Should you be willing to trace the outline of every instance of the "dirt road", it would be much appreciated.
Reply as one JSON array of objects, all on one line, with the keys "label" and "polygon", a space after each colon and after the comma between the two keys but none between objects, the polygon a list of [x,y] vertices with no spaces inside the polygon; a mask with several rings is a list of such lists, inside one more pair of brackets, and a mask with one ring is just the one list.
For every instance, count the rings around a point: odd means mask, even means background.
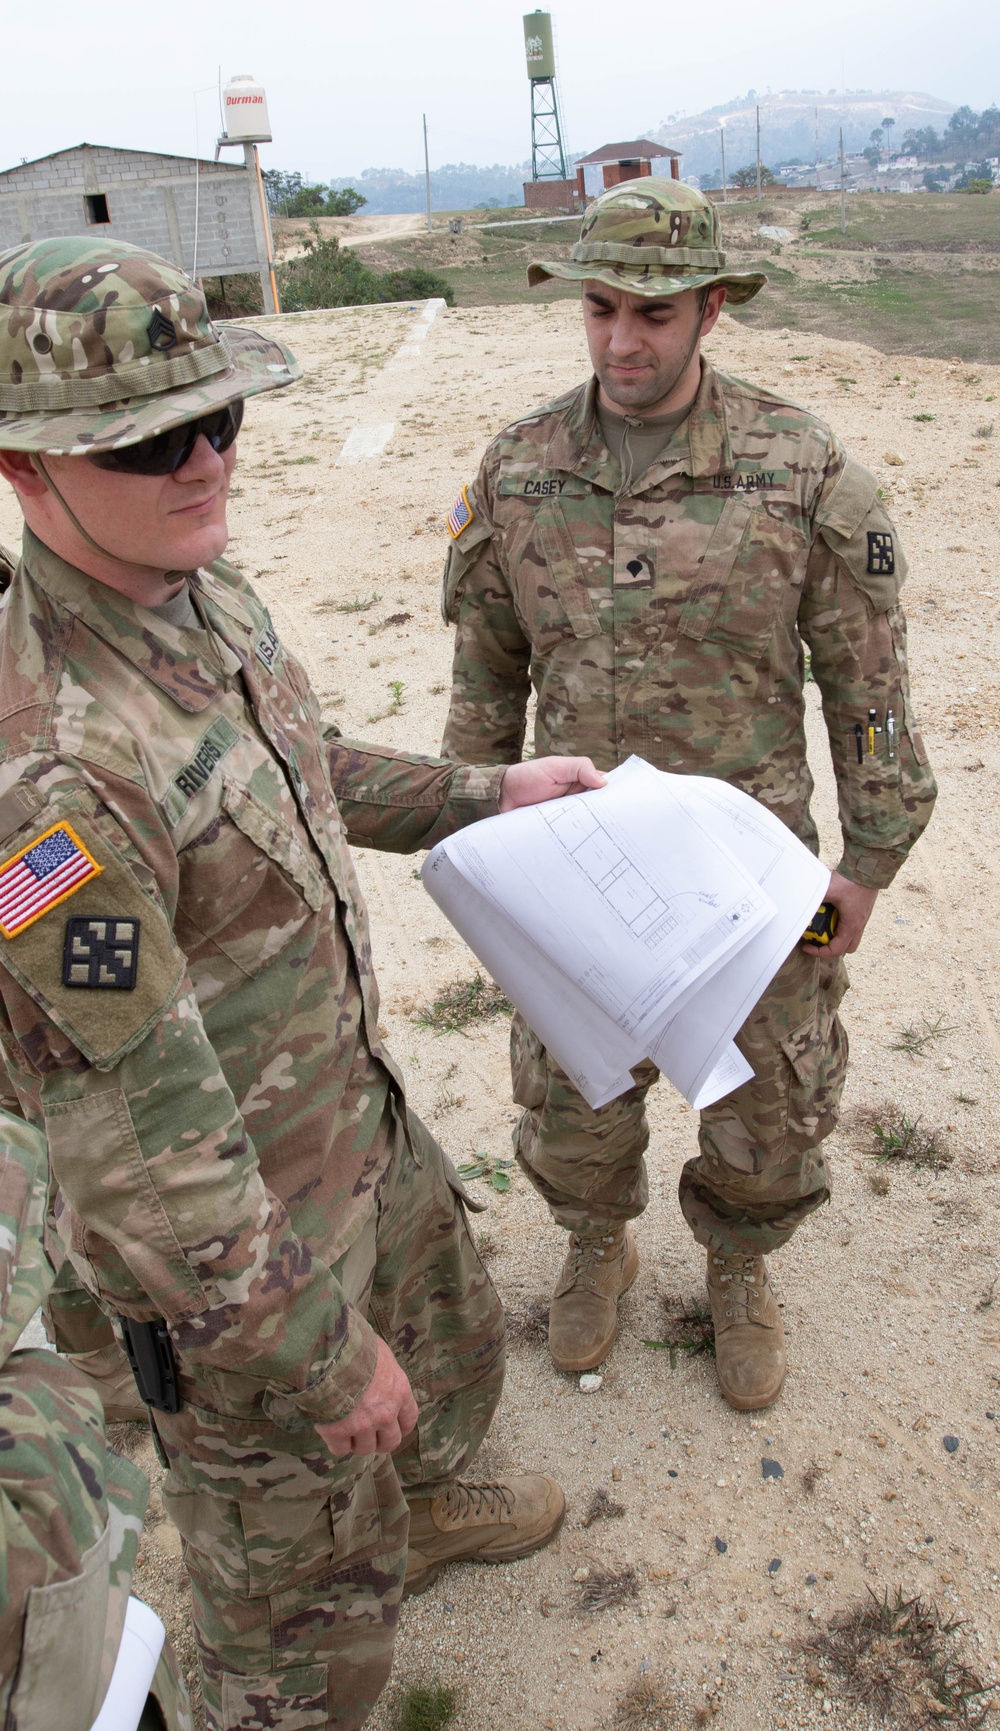
[{"label": "dirt road", "polygon": [[[845,1123],[834,1139],[835,1198],[776,1260],[792,1368],[782,1400],[770,1414],[738,1416],[719,1402],[710,1357],[655,1350],[671,1315],[703,1293],[703,1260],[678,1218],[676,1175],[695,1142],[694,1114],[664,1085],[654,1097],[650,1209],[637,1225],[643,1271],[624,1308],[622,1336],[594,1395],[552,1370],[530,1315],[550,1291],[563,1248],[540,1203],[521,1178],[475,1222],[495,1280],[517,1321],[505,1399],[483,1461],[486,1472],[541,1465],[564,1480],[571,1508],[561,1539],[542,1555],[505,1568],[457,1567],[403,1610],[394,1687],[372,1723],[388,1731],[395,1691],[418,1676],[438,1675],[461,1690],[460,1731],[599,1731],[630,1683],[659,1678],[671,1705],[643,1725],[795,1726],[876,1724],[801,1652],[801,1644],[865,1591],[921,1591],[967,1623],[966,1652],[985,1674],[1000,1665],[997,1418],[1000,1406],[997,1118],[1000,996],[995,905],[1000,708],[995,677],[1000,436],[993,438],[1000,370],[883,356],[855,344],[741,329],[725,318],[709,343],[713,360],[822,412],[880,477],[910,555],[909,605],[915,697],[942,790],[935,823],[895,886],[881,897],[844,1006],[853,1049]],[[519,412],[563,390],[586,372],[577,310],[564,303],[441,313],[414,343],[417,315],[393,306],[285,319],[281,330],[306,367],[299,389],[249,405],[234,500],[232,553],[267,600],[282,638],[306,662],[326,710],[348,733],[433,751],[446,713],[451,639],[437,611],[445,513],[488,437]],[[413,1101],[454,1156],[510,1155],[505,1023],[440,1038],[414,1025],[413,1012],[474,964],[421,889],[411,859],[360,855],[391,1045],[408,1075]],[[935,1131],[951,1159],[941,1170],[893,1164],[886,1193],[875,1194],[862,1116],[885,1105]],[[151,1521],[139,1589],[161,1606],[191,1662],[174,1532]],[[636,1596],[600,1613],[581,1609],[581,1569],[635,1569]],[[826,859],[837,859],[835,802],[816,702],[809,723]],[[337,466],[355,428],[393,429],[368,460]],[[945,1029],[914,1058],[892,1049],[906,1027]],[[581,1525],[598,1487],[625,1512]],[[8,494],[0,496],[0,537],[12,534],[17,515]]]}]

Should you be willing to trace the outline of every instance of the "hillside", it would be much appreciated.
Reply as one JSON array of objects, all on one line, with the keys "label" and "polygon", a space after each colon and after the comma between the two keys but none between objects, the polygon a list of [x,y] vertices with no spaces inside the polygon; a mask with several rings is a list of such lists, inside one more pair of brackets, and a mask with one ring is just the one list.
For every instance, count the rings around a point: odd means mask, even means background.
[{"label": "hillside", "polygon": [[718,174],[720,164],[719,129],[725,127],[727,164],[730,171],[755,159],[756,106],[760,104],[762,156],[770,165],[796,158],[812,163],[816,152],[817,116],[820,159],[833,155],[838,149],[839,128],[843,125],[846,151],[860,151],[887,115],[896,121],[892,138],[898,143],[907,129],[931,126],[942,131],[958,104],[928,94],[899,91],[783,91],[764,95],[750,90],[746,96],[696,114],[673,117],[647,134],[650,138],[684,151],[683,175]]}]

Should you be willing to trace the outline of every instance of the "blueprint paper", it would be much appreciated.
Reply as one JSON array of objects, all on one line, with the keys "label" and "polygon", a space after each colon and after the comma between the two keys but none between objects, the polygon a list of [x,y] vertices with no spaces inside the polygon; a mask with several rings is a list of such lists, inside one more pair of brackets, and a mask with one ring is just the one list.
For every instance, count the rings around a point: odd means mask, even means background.
[{"label": "blueprint paper", "polygon": [[429,892],[591,1105],[603,1105],[632,1086],[631,1068],[649,1055],[692,1104],[702,1108],[748,1080],[753,1073],[731,1039],[801,934],[825,893],[830,874],[776,817],[748,796],[715,780],[666,774],[633,757],[610,774],[605,788],[486,820],[437,845],[425,861],[422,876]]}]

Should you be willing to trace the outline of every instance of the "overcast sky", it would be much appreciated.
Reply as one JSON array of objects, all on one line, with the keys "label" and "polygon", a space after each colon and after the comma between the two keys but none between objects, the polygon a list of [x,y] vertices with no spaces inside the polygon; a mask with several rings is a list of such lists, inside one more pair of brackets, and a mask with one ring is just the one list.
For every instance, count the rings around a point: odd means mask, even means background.
[{"label": "overcast sky", "polygon": [[[422,169],[421,112],[428,112],[432,162],[516,163],[530,152],[528,86],[523,56],[522,3],[468,0],[357,0],[353,6],[321,0],[242,0],[240,6],[178,0],[109,10],[73,0],[45,0],[45,4],[4,7],[3,99],[0,103],[0,168],[82,142],[211,156],[218,129],[217,74],[251,73],[265,84],[275,142],[261,148],[264,165],[300,170],[319,180],[378,166]],[[758,90],[856,88],[921,91],[978,109],[1000,100],[1000,5],[987,0],[844,0],[836,7],[793,0],[716,0],[715,5],[650,3],[625,9],[595,0],[556,0],[552,6],[568,147],[576,151],[641,133],[665,121]]]}]

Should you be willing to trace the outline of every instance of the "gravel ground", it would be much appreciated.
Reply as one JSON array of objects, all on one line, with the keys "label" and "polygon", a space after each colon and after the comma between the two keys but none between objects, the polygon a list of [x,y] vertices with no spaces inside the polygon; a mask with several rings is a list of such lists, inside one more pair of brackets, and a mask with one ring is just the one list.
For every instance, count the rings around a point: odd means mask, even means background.
[{"label": "gravel ground", "polygon": [[[622,1334],[596,1394],[555,1371],[532,1333],[529,1306],[546,1298],[563,1254],[559,1235],[524,1180],[474,1223],[508,1309],[530,1316],[512,1344],[505,1400],[483,1454],[486,1473],[541,1466],[559,1476],[570,1498],[563,1534],[546,1553],[506,1567],[456,1566],[403,1610],[394,1682],[372,1723],[389,1731],[399,1689],[436,1674],[461,1692],[460,1731],[594,1731],[612,1724],[624,1689],[642,1678],[661,1683],[667,1704],[633,1723],[862,1728],[887,1721],[851,1704],[801,1648],[838,1609],[903,1586],[964,1620],[968,1660],[986,1675],[999,1668],[996,800],[986,795],[998,767],[996,679],[992,675],[1000,442],[986,433],[1000,396],[1000,370],[883,355],[857,344],[742,330],[724,317],[708,352],[724,368],[750,376],[826,416],[880,477],[910,555],[912,679],[942,795],[934,825],[891,890],[880,898],[844,1010],[853,1046],[844,1124],[833,1140],[836,1191],[830,1207],[811,1219],[774,1263],[784,1304],[791,1373],[779,1404],[767,1415],[736,1415],[717,1396],[711,1358],[655,1350],[668,1316],[704,1292],[702,1260],[676,1210],[676,1176],[695,1145],[695,1114],[664,1084],[653,1099],[650,1209],[637,1223],[643,1266],[624,1308]],[[279,632],[306,663],[327,711],[346,731],[406,747],[434,750],[447,707],[451,633],[439,621],[444,515],[488,436],[585,374],[579,314],[569,303],[443,312],[430,324],[398,306],[296,316],[280,321],[307,378],[297,390],[251,404],[237,474],[232,553],[270,604]],[[360,854],[390,1041],[406,1072],[414,1103],[458,1160],[481,1149],[508,1158],[510,1107],[505,1022],[438,1037],[414,1024],[414,1014],[440,987],[473,971],[473,960],[415,881],[416,860]],[[892,1106],[939,1133],[950,1163],[889,1168],[889,1189],[874,1190],[864,1116]],[[175,1532],[160,1517],[155,1492],[138,1587],[163,1613],[191,1662]],[[825,857],[836,859],[835,801],[817,704],[809,711]],[[635,1570],[635,1596],[600,1612],[582,1606],[588,1570]],[[336,464],[347,435],[358,426],[394,428],[382,453],[354,466]],[[904,1026],[948,1029],[915,1058],[890,1049]],[[625,1512],[582,1525],[601,1487]],[[17,511],[0,496],[0,536],[11,539]]]}]

